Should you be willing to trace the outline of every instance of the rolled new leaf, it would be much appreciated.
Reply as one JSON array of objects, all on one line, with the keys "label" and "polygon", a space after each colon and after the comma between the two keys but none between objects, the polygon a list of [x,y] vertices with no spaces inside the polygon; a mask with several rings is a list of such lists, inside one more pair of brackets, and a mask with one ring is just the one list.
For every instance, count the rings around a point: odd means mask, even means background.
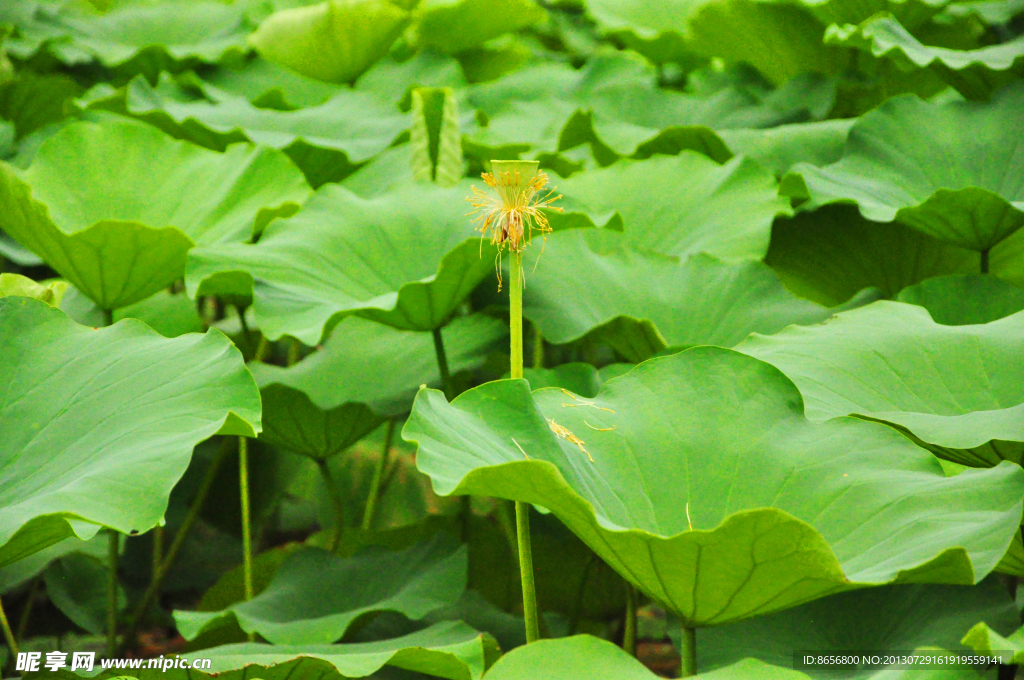
[{"label": "rolled new leaf", "polygon": [[146,531],[161,521],[172,489],[187,467],[195,444],[217,433],[254,436],[261,430],[259,393],[236,348],[218,330],[167,340],[138,321],[127,319],[101,330],[77,325],[62,312],[30,297],[0,297],[0,389],[6,396],[0,418],[4,436],[0,442],[0,565],[8,564],[72,536],[89,539],[103,525],[126,534]]},{"label": "rolled new leaf", "polygon": [[730,350],[702,347],[650,361],[606,383],[592,400],[556,388],[530,393],[526,381],[498,381],[467,391],[449,405],[438,391],[421,390],[402,437],[418,445],[417,464],[440,494],[479,494],[534,503],[549,509],[621,575],[680,616],[687,627],[720,624],[774,611],[836,592],[892,582],[974,583],[997,565],[1019,527],[1024,471],[1008,463],[947,478],[937,460],[895,431],[875,423],[845,417],[820,424],[806,420],[798,388],[774,367]]}]

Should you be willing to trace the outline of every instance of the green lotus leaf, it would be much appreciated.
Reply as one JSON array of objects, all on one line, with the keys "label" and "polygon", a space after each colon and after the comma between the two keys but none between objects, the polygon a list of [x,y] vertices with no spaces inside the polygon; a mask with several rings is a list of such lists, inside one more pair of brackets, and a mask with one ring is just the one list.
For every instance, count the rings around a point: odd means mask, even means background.
[{"label": "green lotus leaf", "polygon": [[705,254],[694,255],[683,261],[632,249],[619,234],[602,230],[572,230],[549,236],[534,272],[529,275],[524,301],[524,315],[539,326],[546,340],[560,345],[588,336],[605,341],[630,362],[641,362],[669,347],[712,345],[732,347],[753,332],[771,334],[790,324],[813,324],[824,320],[832,313],[829,309],[791,294],[767,265],[752,261],[729,264]]},{"label": "green lotus leaf", "polygon": [[60,307],[63,296],[68,287],[67,281],[55,281],[48,284],[42,284],[22,275],[3,272],[0,276],[0,297],[15,296],[29,297],[40,300],[54,307]]},{"label": "green lotus leaf", "polygon": [[21,70],[14,79],[0,85],[0,117],[10,120],[14,125],[17,138],[22,139],[49,124],[59,123],[66,118],[65,104],[70,100],[81,95],[84,89],[69,76],[62,74],[53,74],[39,75],[27,70]]},{"label": "green lotus leaf", "polygon": [[[840,305],[865,288],[877,288],[884,297],[895,297],[902,289],[932,277],[954,274],[975,273],[980,269],[978,253],[952,246],[898,223],[882,224],[866,221],[853,206],[831,205],[812,212],[801,212],[791,219],[779,219],[773,225],[771,243],[765,260],[779,275],[788,288],[801,296],[828,306]],[[1010,239],[993,252],[993,261],[1008,243],[1016,239]]]},{"label": "green lotus leaf", "polygon": [[624,160],[604,169],[581,173],[556,182],[558,191],[586,206],[593,213],[617,212],[623,220],[626,242],[632,246],[680,257],[702,251],[721,258],[762,258],[767,251],[773,218],[791,213],[786,201],[778,196],[775,179],[757,163],[738,157],[722,166],[697,153],[685,151],[676,156],[657,156],[645,161]]},{"label": "green lotus leaf", "polygon": [[405,111],[412,90],[419,87],[447,87],[460,90],[468,84],[459,62],[455,58],[429,50],[422,50],[402,62],[390,55],[380,60],[355,82],[355,89],[373,94],[383,101],[398,103]]},{"label": "green lotus leaf", "polygon": [[442,534],[427,542],[398,552],[369,550],[350,558],[342,558],[317,548],[309,548],[290,554],[278,569],[267,588],[250,601],[237,603],[217,612],[173,612],[179,632],[188,640],[233,620],[246,632],[257,633],[274,644],[328,644],[341,639],[351,624],[365,614],[383,611],[398,612],[416,621],[437,608],[456,603],[466,586],[467,551]]},{"label": "green lotus leaf", "polygon": [[447,53],[455,54],[477,46],[503,34],[514,32],[546,19],[547,13],[533,0],[424,0],[418,5],[415,28],[416,43],[422,47],[429,47]]},{"label": "green lotus leaf", "polygon": [[[176,337],[189,333],[206,332],[207,326],[197,309],[196,303],[183,293],[171,294],[166,290],[162,290],[141,301],[114,311],[112,317],[114,322],[127,318],[138,319],[165,337]],[[104,325],[103,311],[73,286],[69,286],[60,303],[59,307],[74,320],[83,325],[98,327]]]},{"label": "green lotus leaf", "polygon": [[729,149],[736,155],[742,154],[772,171],[777,176],[784,174],[796,163],[805,162],[820,166],[829,164],[840,160],[850,128],[857,121],[842,119],[786,125],[765,129],[746,129],[722,130],[717,133]]},{"label": "green lotus leaf", "polygon": [[[537,677],[537,668],[544,668],[544,680],[587,680],[591,678],[613,678],[617,680],[655,680],[659,677],[649,670],[638,660],[611,642],[587,635],[580,635],[556,640],[542,640],[513,650],[501,658],[487,674],[487,680],[531,680]],[[704,680],[808,680],[808,675],[783,667],[771,666],[755,659],[747,659],[733,666],[695,676]]]},{"label": "green lotus leaf", "polygon": [[1024,36],[1004,43],[971,50],[959,50],[924,45],[916,38],[892,15],[882,14],[871,18],[859,25],[849,24],[830,26],[825,37],[825,43],[857,48],[880,58],[892,59],[900,68],[908,71],[929,68],[943,80],[969,99],[987,100],[994,91],[1024,76]]},{"label": "green lotus leaf", "polygon": [[[1024,106],[1024,85],[1014,85],[995,94],[991,103],[961,102],[934,105],[911,95],[895,96],[861,118],[851,129],[842,161],[821,168],[799,163],[783,181],[782,193],[809,198],[814,206],[837,202],[856,203],[863,217],[878,222],[899,222],[956,246],[986,252],[1024,225],[1024,186],[1014,180],[1022,171],[1024,160],[1015,154],[1017,141],[1024,130],[1024,120],[1018,114]],[[983,157],[984,164],[971,161]]]},{"label": "green lotus leaf", "polygon": [[971,275],[965,276],[954,275],[929,279],[900,291],[897,301],[924,307],[936,322],[945,325],[961,325],[984,324],[1003,318],[1024,310],[1024,290],[992,276]]},{"label": "green lotus leaf", "polygon": [[[57,560],[46,569],[43,576],[47,597],[60,611],[79,627],[95,635],[102,634],[105,629],[109,594],[110,570],[109,565],[94,556],[74,552]],[[124,609],[127,600],[119,583],[117,590],[118,610]]]},{"label": "green lotus leaf", "polygon": [[494,247],[482,241],[466,211],[467,182],[446,190],[432,185],[411,184],[377,197],[364,198],[334,184],[321,187],[296,216],[272,223],[256,245],[226,245],[192,251],[186,281],[191,296],[206,293],[205,281],[235,272],[251,279],[256,317],[264,334],[275,339],[287,334],[315,346],[346,316],[354,314],[404,330],[428,331],[444,326],[474,287],[487,276],[494,276],[496,255]]},{"label": "green lotus leaf", "polygon": [[[921,585],[895,585],[838,594],[785,611],[724,626],[702,629],[697,633],[698,663],[702,669],[718,668],[749,657],[780,666],[793,666],[794,650],[898,650],[911,650],[927,647],[965,651],[959,644],[964,632],[981,619],[1007,634],[1019,625],[1017,613],[1004,585],[993,575],[976,586]],[[806,668],[802,671],[815,678],[863,677],[864,671]],[[916,670],[911,679],[923,671]]]},{"label": "green lotus leaf", "polygon": [[996,566],[1019,527],[1024,471],[1009,463],[946,478],[937,459],[890,428],[856,419],[836,419],[821,424],[806,420],[797,386],[773,367],[725,348],[701,347],[649,361],[606,383],[592,401],[553,388],[530,393],[526,380],[495,381],[465,392],[450,405],[437,390],[421,389],[402,437],[418,445],[417,467],[431,477],[436,493],[485,495],[537,504],[549,509],[623,577],[680,616],[690,626],[717,625],[775,611],[833,593],[892,582],[974,583]]},{"label": "green lotus leaf", "polygon": [[938,18],[940,22],[948,19],[959,20],[976,17],[988,25],[1006,25],[1018,15],[1024,12],[1024,3],[1019,0],[965,0],[961,2],[953,2],[946,6]]},{"label": "green lotus leaf", "polygon": [[410,18],[408,11],[386,0],[328,0],[316,4],[285,9],[269,16],[249,38],[249,42],[266,59],[291,69],[305,76],[323,81],[340,83],[351,82],[385,54],[407,25]]},{"label": "green lotus leaf", "polygon": [[[250,29],[241,8],[216,2],[157,4],[128,4],[104,14],[80,12],[40,3],[29,21],[18,26],[25,47],[44,44],[57,59],[70,66],[96,61],[121,73],[143,73],[153,80],[161,70],[180,70],[200,64],[215,64],[224,61],[240,61],[248,49],[245,41]],[[27,56],[23,47],[18,56]]]},{"label": "green lotus leaf", "polygon": [[109,536],[98,534],[91,539],[86,541],[72,537],[54,544],[4,567],[0,568],[0,595],[16,590],[29,583],[31,579],[42,574],[52,563],[61,558],[74,553],[89,555],[98,559],[108,559],[109,549]]},{"label": "green lotus leaf", "polygon": [[714,130],[734,128],[760,128],[806,120],[812,116],[807,103],[819,100],[821,91],[831,92],[830,84],[812,77],[799,79],[788,89],[759,93],[757,88],[737,86],[731,83],[696,94],[685,94],[658,87],[656,70],[637,56],[626,53],[598,53],[579,72],[566,65],[547,64],[521,69],[496,81],[473,86],[466,94],[467,108],[475,107],[485,115],[487,124],[475,132],[469,133],[464,143],[467,151],[487,161],[497,153],[554,153],[588,142],[597,147],[606,165],[619,156],[648,157],[655,153],[677,153],[682,149],[696,150],[722,162],[731,156]]},{"label": "green lotus leaf", "polygon": [[239,68],[224,67],[205,74],[200,80],[196,75],[193,80],[187,73],[182,75],[198,85],[208,84],[212,89],[204,93],[214,101],[217,93],[222,92],[246,98],[258,107],[285,110],[299,109],[321,105],[347,87],[306,77],[294,71],[262,58],[258,57],[248,61]]},{"label": "green lotus leaf", "polygon": [[1020,464],[1024,450],[1024,430],[1019,415],[1024,409],[1024,389],[1017,377],[1024,368],[1015,345],[1024,324],[1024,315],[1017,314],[980,326],[947,326],[935,322],[924,308],[895,302],[884,301],[837,315],[826,324],[811,328],[789,328],[771,337],[752,336],[736,349],[774,365],[794,381],[804,398],[808,417],[815,421],[850,414],[892,424],[941,457],[968,466],[992,466],[1006,459]]},{"label": "green lotus leaf", "polygon": [[216,150],[223,150],[234,142],[247,141],[284,151],[303,171],[312,185],[318,186],[326,182],[339,180],[359,165],[384,150],[409,127],[409,117],[368,93],[343,89],[321,105],[292,111],[259,108],[244,97],[216,91],[208,84],[203,92],[218,99],[214,103],[189,92],[167,76],[163,76],[157,87],[153,87],[143,78],[134,79],[121,91],[87,103],[91,108],[110,109],[145,120],[170,134]]},{"label": "green lotus leaf", "polygon": [[[574,362],[560,365],[552,369],[540,368],[528,368],[524,370],[524,377],[534,390],[549,387],[555,387],[567,389],[575,394],[588,398],[596,396],[601,386],[607,379],[600,371],[590,364],[578,362]],[[617,367],[621,366],[626,368],[621,372],[626,372],[632,368],[632,364],[612,364]]]},{"label": "green lotus leaf", "polygon": [[194,445],[216,433],[256,436],[260,429],[260,402],[256,387],[230,342],[219,331],[167,340],[137,321],[127,320],[99,330],[77,325],[62,312],[39,301],[21,297],[0,298],[0,383],[6,396],[0,420],[5,436],[0,447],[0,565],[5,565],[74,535],[87,539],[103,525],[124,533],[147,531],[161,520],[172,488],[186,470]]},{"label": "green lotus leaf", "polygon": [[[237,144],[221,154],[170,139],[154,128],[132,121],[109,121],[101,124],[82,122],[69,125],[42,145],[29,169],[22,171],[0,163],[0,223],[5,231],[33,251],[104,310],[118,309],[145,298],[183,276],[187,253],[193,246],[252,239],[273,216],[293,213],[310,192],[300,173],[283,154],[270,149]],[[122,179],[111,184],[111,175]]]},{"label": "green lotus leaf", "polygon": [[1024,628],[1018,628],[1010,634],[1004,636],[991,628],[986,621],[975,623],[961,641],[963,645],[970,647],[978,654],[1000,656],[1005,664],[1019,664],[1024,662]]}]

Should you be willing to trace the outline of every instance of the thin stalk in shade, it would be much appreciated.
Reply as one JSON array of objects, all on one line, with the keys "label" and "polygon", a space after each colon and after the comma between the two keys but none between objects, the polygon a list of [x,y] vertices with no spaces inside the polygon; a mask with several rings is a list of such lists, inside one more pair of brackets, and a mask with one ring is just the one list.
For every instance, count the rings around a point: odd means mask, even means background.
[{"label": "thin stalk in shade", "polygon": [[536,369],[543,368],[544,364],[544,341],[542,333],[538,325],[534,323],[533,326],[534,336],[533,349],[532,366]]},{"label": "thin stalk in shade", "polygon": [[103,310],[102,315],[103,313],[103,318],[104,326],[109,326],[113,324],[113,310]]},{"label": "thin stalk in shade", "polygon": [[627,593],[624,626],[623,643],[622,648],[632,656],[636,657],[637,625],[637,593],[635,587],[631,584],[626,582]]},{"label": "thin stalk in shade", "polygon": [[125,648],[133,648],[138,627],[149,608],[155,600],[189,533],[198,519],[221,466],[230,449],[230,438],[225,438],[208,466],[187,514],[177,531],[153,579],[135,609],[128,623],[125,634]]},{"label": "thin stalk in shade", "polygon": [[41,584],[43,580],[43,575],[42,573],[34,578],[31,585],[24,605],[22,611],[17,630],[15,632],[15,640],[20,642],[25,636],[33,607]]},{"label": "thin stalk in shade", "polygon": [[11,629],[5,612],[2,605],[2,601],[0,601],[0,627],[2,627],[5,640],[8,647],[11,653],[11,659],[12,661],[17,658],[18,652],[18,646]]},{"label": "thin stalk in shade", "polygon": [[364,530],[372,529],[380,497],[383,491],[383,483],[390,457],[390,451],[395,428],[395,421],[392,417],[387,423],[383,447],[376,465],[361,525]]},{"label": "thin stalk in shade", "polygon": [[450,402],[454,397],[454,389],[442,337],[441,328],[436,328],[432,331],[437,363],[446,399]]},{"label": "thin stalk in shade", "polygon": [[317,459],[317,465],[331,500],[335,513],[335,523],[327,547],[328,552],[334,552],[338,549],[345,524],[345,512],[343,499],[331,472],[327,459]]},{"label": "thin stalk in shade", "polygon": [[980,274],[989,274],[989,250],[985,249],[980,252]]},{"label": "thin stalk in shade", "polygon": [[119,533],[112,529],[108,529],[108,557],[110,572],[108,583],[107,622],[107,629],[106,652],[107,658],[111,658],[115,655],[117,648],[118,583]]},{"label": "thin stalk in shade", "polygon": [[[243,542],[243,571],[244,601],[250,601],[253,596],[252,543],[251,530],[250,503],[248,465],[248,451],[247,438],[239,436],[239,473],[241,504],[242,538]],[[249,632],[248,636],[251,642],[255,639],[253,634]]]},{"label": "thin stalk in shade", "polygon": [[697,670],[696,651],[696,632],[695,628],[683,624],[682,629],[681,652],[681,677],[690,677],[696,675]]},{"label": "thin stalk in shade", "polygon": [[151,530],[152,549],[151,581],[156,578],[163,560],[163,527],[158,525]]},{"label": "thin stalk in shade", "polygon": [[244,347],[242,349],[244,354],[254,354],[253,348],[251,346],[251,335],[245,315],[246,308],[241,306],[236,306],[235,308],[240,321],[242,340]]}]

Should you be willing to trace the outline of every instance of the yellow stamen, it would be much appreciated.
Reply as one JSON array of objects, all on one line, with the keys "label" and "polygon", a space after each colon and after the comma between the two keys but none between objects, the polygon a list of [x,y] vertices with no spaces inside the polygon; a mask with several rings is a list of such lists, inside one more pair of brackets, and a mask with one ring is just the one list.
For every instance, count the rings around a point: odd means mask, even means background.
[{"label": "yellow stamen", "polygon": [[569,430],[563,426],[558,424],[552,419],[548,419],[550,429],[560,438],[577,445],[582,452],[586,453],[590,461],[595,462],[589,451],[585,448],[585,442],[581,440]]}]

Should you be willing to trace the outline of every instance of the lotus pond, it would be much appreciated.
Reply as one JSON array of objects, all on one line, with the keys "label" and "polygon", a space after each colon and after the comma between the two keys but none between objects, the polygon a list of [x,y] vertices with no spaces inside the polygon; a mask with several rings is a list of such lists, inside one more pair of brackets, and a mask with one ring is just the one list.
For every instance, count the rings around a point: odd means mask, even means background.
[{"label": "lotus pond", "polygon": [[[695,676],[712,680],[1010,680],[1024,662],[1024,540],[1024,1],[1008,0],[0,0],[0,620],[0,677],[268,680],[637,680]],[[907,664],[909,654],[957,662]]]}]

